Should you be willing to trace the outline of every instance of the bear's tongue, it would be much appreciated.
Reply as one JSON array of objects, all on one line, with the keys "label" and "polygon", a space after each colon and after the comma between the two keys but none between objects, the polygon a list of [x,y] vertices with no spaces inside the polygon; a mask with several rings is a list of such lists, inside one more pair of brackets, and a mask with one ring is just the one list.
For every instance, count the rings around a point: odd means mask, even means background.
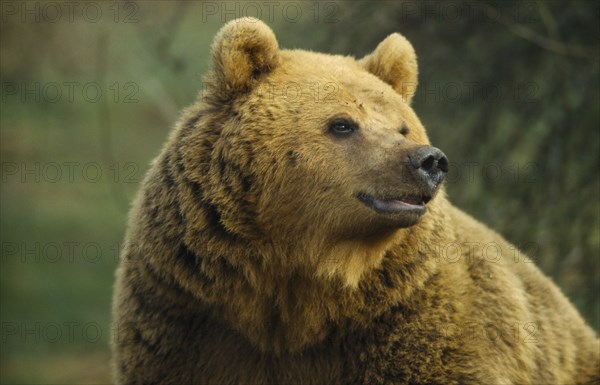
[{"label": "bear's tongue", "polygon": [[404,196],[399,198],[395,199],[395,201],[399,201],[405,203],[415,205],[423,205],[424,203],[425,198],[424,198],[420,196]]},{"label": "bear's tongue", "polygon": [[385,211],[396,211],[409,208],[414,208],[414,206],[423,206],[424,203],[422,198],[418,196],[405,196],[396,199],[384,200],[374,199],[373,202],[374,207],[378,210]]}]

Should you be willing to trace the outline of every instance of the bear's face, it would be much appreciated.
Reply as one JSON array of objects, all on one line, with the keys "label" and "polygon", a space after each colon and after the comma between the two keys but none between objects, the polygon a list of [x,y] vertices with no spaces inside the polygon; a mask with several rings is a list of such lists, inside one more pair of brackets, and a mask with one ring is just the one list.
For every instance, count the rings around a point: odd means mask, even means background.
[{"label": "bear's face", "polygon": [[[348,250],[357,248],[357,239],[367,243],[369,249],[399,229],[416,225],[427,212],[427,205],[436,194],[449,164],[442,152],[430,146],[424,128],[410,106],[417,79],[416,58],[410,44],[398,34],[391,35],[379,45],[375,51],[361,60],[298,50],[280,50],[270,29],[256,19],[247,19],[227,24],[217,37],[213,49],[213,80],[224,101],[229,99],[235,120],[224,126],[219,139],[221,145],[232,150],[220,152],[240,157],[233,142],[245,145],[252,154],[244,154],[246,168],[251,171],[252,187],[246,192],[251,195],[256,226],[262,234],[269,234],[267,243],[298,248],[298,243],[314,245],[316,251],[306,251],[310,258],[317,261],[321,254],[331,255],[331,248]],[[278,246],[277,253],[286,254],[290,251]]]}]

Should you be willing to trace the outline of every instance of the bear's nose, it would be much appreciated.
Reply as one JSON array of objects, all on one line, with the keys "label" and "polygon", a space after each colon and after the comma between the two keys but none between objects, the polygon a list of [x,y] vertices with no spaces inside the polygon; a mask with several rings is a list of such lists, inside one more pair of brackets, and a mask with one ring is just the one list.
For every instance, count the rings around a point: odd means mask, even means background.
[{"label": "bear's nose", "polygon": [[428,146],[420,147],[411,152],[408,156],[410,164],[413,168],[416,175],[431,188],[434,189],[438,186],[448,171],[448,160],[444,153],[439,148]]}]

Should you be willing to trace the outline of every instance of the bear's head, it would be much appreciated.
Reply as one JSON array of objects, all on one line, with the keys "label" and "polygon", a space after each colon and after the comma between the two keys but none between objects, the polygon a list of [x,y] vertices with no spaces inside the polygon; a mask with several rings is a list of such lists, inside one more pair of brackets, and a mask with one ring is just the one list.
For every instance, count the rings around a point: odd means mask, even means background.
[{"label": "bear's head", "polygon": [[428,215],[448,167],[448,161],[440,150],[430,145],[424,128],[410,106],[417,82],[416,55],[410,43],[400,34],[391,34],[370,54],[361,59],[296,50],[281,50],[271,29],[257,19],[245,18],[230,22],[216,35],[212,50],[212,64],[201,99],[203,116],[194,122],[197,136],[186,139],[186,168],[201,183],[204,196],[218,216],[219,225],[236,238],[251,243],[270,264],[280,269],[298,269],[326,276],[341,277],[349,286],[355,286],[364,272],[377,265],[392,243],[401,241],[401,234],[420,224]]}]

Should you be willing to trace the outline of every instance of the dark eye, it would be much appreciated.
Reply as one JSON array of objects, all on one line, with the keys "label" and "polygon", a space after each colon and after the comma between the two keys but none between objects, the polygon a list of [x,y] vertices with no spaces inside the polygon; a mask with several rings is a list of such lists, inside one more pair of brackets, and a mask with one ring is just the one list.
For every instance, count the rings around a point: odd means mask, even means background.
[{"label": "dark eye", "polygon": [[331,121],[328,126],[330,132],[337,136],[347,136],[353,133],[358,130],[358,125],[354,122],[350,120],[342,118],[338,118]]}]

